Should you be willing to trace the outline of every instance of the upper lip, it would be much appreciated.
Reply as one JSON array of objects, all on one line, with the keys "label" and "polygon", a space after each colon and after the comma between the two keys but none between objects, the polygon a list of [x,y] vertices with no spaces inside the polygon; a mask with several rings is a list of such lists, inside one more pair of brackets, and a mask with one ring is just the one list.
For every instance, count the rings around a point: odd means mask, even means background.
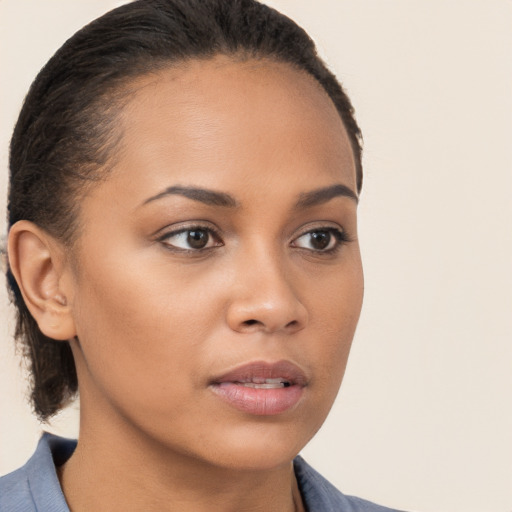
[{"label": "upper lip", "polygon": [[305,386],[308,380],[303,371],[295,364],[289,361],[283,360],[275,362],[256,361],[241,365],[219,376],[212,379],[212,384],[218,384],[226,382],[252,382],[267,379],[281,379],[291,385]]}]

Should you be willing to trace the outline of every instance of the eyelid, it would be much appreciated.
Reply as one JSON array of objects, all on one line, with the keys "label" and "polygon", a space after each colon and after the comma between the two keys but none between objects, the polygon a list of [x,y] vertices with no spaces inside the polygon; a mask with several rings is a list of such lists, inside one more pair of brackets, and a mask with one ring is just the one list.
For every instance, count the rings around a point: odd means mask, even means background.
[{"label": "eyelid", "polygon": [[167,225],[159,229],[151,235],[151,238],[157,241],[161,238],[170,236],[171,235],[186,231],[193,230],[194,228],[198,229],[202,229],[210,231],[220,238],[219,231],[211,222],[203,220],[195,220],[179,222]]},{"label": "eyelid", "polygon": [[330,232],[337,240],[334,246],[330,249],[325,250],[317,249],[311,249],[303,247],[295,246],[296,249],[303,250],[313,254],[322,255],[328,255],[338,251],[345,245],[353,240],[344,228],[338,224],[332,223],[328,221],[321,221],[312,223],[302,227],[298,234],[294,236],[290,243],[293,248],[293,243],[305,235],[316,232],[323,231]]},{"label": "eyelid", "polygon": [[[163,244],[168,249],[180,253],[195,253],[197,254],[224,245],[218,229],[207,221],[188,221],[176,224],[169,225],[158,230],[153,236],[154,240]],[[178,247],[166,242],[166,240],[185,232],[199,230],[207,231],[214,240],[216,245],[199,249],[186,249]]]},{"label": "eyelid", "polygon": [[343,234],[348,236],[346,229],[339,224],[335,222],[331,221],[315,221],[302,226],[296,232],[293,236],[293,240],[297,239],[305,234],[316,231],[337,231]]}]

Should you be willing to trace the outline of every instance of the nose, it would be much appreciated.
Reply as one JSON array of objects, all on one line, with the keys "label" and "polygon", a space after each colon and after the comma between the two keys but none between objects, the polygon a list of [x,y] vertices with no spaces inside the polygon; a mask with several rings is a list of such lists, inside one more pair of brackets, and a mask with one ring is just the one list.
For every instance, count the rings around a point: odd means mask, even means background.
[{"label": "nose", "polygon": [[243,333],[259,332],[270,333],[283,333],[292,334],[301,330],[308,324],[308,313],[306,308],[299,298],[296,288],[298,283],[294,283],[291,273],[286,271],[285,266],[281,260],[267,251],[264,255],[260,253],[260,258],[242,258],[242,262],[238,266],[227,312],[227,322],[232,330]]}]

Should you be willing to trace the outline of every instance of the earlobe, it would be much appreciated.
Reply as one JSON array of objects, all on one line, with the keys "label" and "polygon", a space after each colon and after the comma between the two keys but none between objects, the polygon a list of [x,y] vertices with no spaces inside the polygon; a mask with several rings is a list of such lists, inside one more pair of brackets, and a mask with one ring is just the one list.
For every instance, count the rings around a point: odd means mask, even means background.
[{"label": "earlobe", "polygon": [[44,335],[57,340],[67,340],[73,338],[76,334],[74,322],[68,302],[66,291],[61,289],[61,280],[64,269],[63,252],[56,241],[46,232],[31,222],[23,220],[16,223],[10,229],[8,241],[8,258],[10,267],[19,287],[27,307]]}]

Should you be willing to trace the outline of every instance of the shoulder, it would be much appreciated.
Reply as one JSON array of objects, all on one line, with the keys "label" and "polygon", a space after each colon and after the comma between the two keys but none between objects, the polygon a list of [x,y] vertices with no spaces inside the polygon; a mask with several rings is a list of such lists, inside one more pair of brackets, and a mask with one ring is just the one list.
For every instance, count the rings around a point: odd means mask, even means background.
[{"label": "shoulder", "polygon": [[294,469],[307,510],[311,512],[338,512],[342,510],[344,512],[399,512],[399,511],[375,504],[363,499],[352,496],[348,496],[343,494],[335,487],[304,461],[299,455],[294,460]]},{"label": "shoulder", "polygon": [[0,478],[0,512],[27,512],[36,511],[35,505],[32,498],[25,466],[7,475]]},{"label": "shoulder", "polygon": [[13,472],[0,478],[0,512],[33,512],[45,510],[51,510],[55,512],[69,512],[58,479],[55,466],[64,462],[71,454],[76,446],[76,442],[47,434],[44,434],[41,439],[34,454],[24,466]]}]

